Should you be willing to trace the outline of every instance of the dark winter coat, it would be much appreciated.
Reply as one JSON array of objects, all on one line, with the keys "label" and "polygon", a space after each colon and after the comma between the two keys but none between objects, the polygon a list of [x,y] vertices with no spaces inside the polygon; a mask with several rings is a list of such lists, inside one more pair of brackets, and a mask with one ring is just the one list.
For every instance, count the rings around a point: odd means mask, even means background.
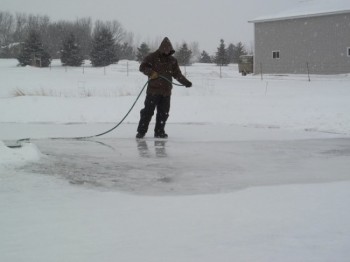
[{"label": "dark winter coat", "polygon": [[[146,56],[140,66],[140,71],[146,75],[150,77],[153,71],[157,72],[159,75],[163,76],[171,81],[173,77],[182,84],[186,86],[190,86],[191,82],[185,78],[182,74],[178,64],[177,59],[172,56],[175,52],[169,39],[165,37],[159,47],[158,50]],[[166,79],[158,78],[149,81],[147,89],[147,94],[153,95],[157,95],[170,96],[171,94],[172,84],[165,80]]]}]

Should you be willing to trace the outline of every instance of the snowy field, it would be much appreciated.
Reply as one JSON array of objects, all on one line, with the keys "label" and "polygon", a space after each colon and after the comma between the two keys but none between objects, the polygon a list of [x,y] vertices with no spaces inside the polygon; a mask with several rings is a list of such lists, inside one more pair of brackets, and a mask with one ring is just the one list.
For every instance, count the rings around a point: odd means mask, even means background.
[{"label": "snowy field", "polygon": [[[124,61],[105,68],[93,68],[87,64],[84,68],[61,67],[59,61],[54,61],[51,68],[16,67],[17,60],[0,60],[0,262],[83,261],[277,261],[349,261],[350,231],[350,75],[322,76],[311,75],[311,83],[306,75],[250,76],[243,77],[238,74],[236,64],[221,69],[213,65],[197,64],[182,70],[193,83],[193,88],[174,87],[171,110],[166,130],[169,135],[169,140],[153,140],[153,121],[145,140],[135,141],[135,136],[140,110],[143,106],[144,94],[124,123],[117,129],[102,137],[85,141],[48,139],[52,137],[72,137],[98,134],[113,127],[127,112],[146,81],[146,77],[139,73],[137,63]],[[9,148],[22,138],[31,138],[30,142],[24,142],[20,148]]]}]

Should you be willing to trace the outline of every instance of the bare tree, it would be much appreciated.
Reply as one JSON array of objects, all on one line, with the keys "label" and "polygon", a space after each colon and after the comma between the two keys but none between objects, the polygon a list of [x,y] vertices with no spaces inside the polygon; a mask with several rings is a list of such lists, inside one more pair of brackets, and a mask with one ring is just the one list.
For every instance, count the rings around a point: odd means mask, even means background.
[{"label": "bare tree", "polygon": [[12,40],[12,37],[14,29],[14,18],[12,14],[8,12],[0,12],[0,46],[6,46],[10,44]]},{"label": "bare tree", "polygon": [[134,46],[134,33],[130,32],[125,32],[125,36],[123,42],[126,43],[130,46]]},{"label": "bare tree", "polygon": [[48,27],[50,23],[50,19],[48,16],[36,15],[29,15],[28,18],[26,31],[28,33],[34,30],[39,31],[44,36],[47,31]]},{"label": "bare tree", "polygon": [[59,58],[61,55],[61,49],[63,40],[67,38],[71,34],[73,34],[80,44],[80,48],[83,56],[87,59],[91,49],[91,27],[92,23],[90,18],[86,18],[84,19],[80,19],[75,22],[66,21],[64,20],[52,23],[49,24],[46,35],[44,39],[45,43],[48,48],[48,51],[53,58]]},{"label": "bare tree", "polygon": [[105,28],[112,33],[114,40],[116,44],[120,44],[123,42],[126,33],[121,24],[117,20],[109,21],[104,22],[106,21],[97,20],[95,23],[94,29],[93,32],[94,35],[99,32],[100,32],[102,28]]},{"label": "bare tree", "polygon": [[73,30],[73,24],[72,22],[64,21],[59,21],[57,22],[53,22],[48,25],[47,34],[43,37],[43,41],[47,47],[47,51],[48,51],[52,58],[59,58],[63,39],[65,39]]},{"label": "bare tree", "polygon": [[22,13],[16,13],[15,18],[16,22],[15,29],[13,36],[13,38],[14,42],[18,43],[20,42],[24,42],[24,41],[26,37],[26,28],[28,21],[28,17],[26,14]]},{"label": "bare tree", "polygon": [[92,43],[92,36],[91,38],[92,30],[92,22],[91,18],[81,18],[76,20],[74,33],[77,38],[80,42],[81,50],[82,54],[86,59],[88,58],[91,51]]}]

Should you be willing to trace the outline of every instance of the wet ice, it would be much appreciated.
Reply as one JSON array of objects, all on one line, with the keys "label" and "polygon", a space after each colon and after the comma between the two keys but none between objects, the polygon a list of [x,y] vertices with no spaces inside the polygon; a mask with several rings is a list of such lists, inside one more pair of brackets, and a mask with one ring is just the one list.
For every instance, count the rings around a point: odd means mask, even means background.
[{"label": "wet ice", "polygon": [[45,156],[38,162],[27,165],[20,169],[25,171],[61,177],[72,183],[96,188],[143,194],[177,194],[207,194],[232,191],[249,187],[266,185],[329,182],[350,179],[347,164],[350,160],[350,139],[312,139],[277,141],[268,140],[254,141],[184,141],[173,139],[166,140],[144,139],[139,140],[129,139],[107,138],[93,141],[47,140],[37,140],[33,141]]}]

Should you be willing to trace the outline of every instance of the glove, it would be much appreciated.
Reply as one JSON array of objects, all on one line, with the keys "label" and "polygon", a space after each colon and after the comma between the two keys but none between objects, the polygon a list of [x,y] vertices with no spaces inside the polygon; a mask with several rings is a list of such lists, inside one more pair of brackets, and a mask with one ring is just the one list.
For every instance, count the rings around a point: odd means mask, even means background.
[{"label": "glove", "polygon": [[189,88],[193,85],[192,84],[189,80],[188,83],[185,84],[186,89],[187,88]]},{"label": "glove", "polygon": [[152,71],[150,75],[150,79],[154,80],[155,79],[159,77],[158,73],[156,71]]}]

